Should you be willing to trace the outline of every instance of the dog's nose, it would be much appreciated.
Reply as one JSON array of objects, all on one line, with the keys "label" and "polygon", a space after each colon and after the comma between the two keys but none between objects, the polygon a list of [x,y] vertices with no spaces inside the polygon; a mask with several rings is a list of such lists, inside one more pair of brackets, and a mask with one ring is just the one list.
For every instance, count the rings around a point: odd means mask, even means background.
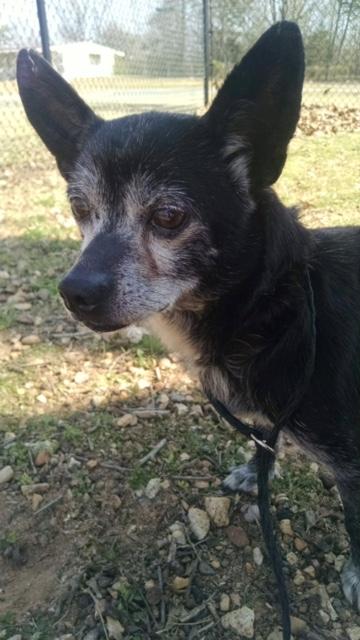
[{"label": "dog's nose", "polygon": [[61,282],[59,286],[59,292],[67,307],[74,312],[80,311],[86,313],[93,311],[104,302],[111,287],[111,278],[108,274],[102,273],[81,274],[75,271],[69,273]]}]

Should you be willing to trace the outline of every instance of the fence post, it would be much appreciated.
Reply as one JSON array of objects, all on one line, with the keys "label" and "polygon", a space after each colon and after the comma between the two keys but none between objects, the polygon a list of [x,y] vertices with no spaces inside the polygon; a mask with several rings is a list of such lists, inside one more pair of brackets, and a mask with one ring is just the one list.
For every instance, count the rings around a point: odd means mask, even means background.
[{"label": "fence post", "polygon": [[51,64],[51,54],[49,40],[49,35],[47,21],[46,11],[45,0],[36,0],[40,32],[42,47],[42,52],[45,59]]},{"label": "fence post", "polygon": [[209,102],[210,71],[210,13],[209,0],[203,0],[203,41],[204,63],[204,103],[206,107]]}]

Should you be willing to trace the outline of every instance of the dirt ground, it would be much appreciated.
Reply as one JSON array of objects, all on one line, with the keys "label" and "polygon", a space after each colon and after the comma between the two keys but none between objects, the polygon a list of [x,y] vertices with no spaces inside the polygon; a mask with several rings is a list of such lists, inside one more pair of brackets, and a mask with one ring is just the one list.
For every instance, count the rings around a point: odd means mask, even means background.
[{"label": "dirt ground", "polygon": [[[70,320],[55,293],[57,283],[77,252],[77,232],[67,212],[62,181],[41,155],[34,163],[7,164],[1,174],[0,353],[2,365],[0,376],[0,639],[5,640],[151,640],[212,640],[240,638],[280,640],[277,594],[260,533],[255,495],[223,496],[219,485],[230,467],[250,459],[254,449],[214,414],[194,380],[183,370],[177,354],[168,354],[156,340],[138,330],[99,338]],[[294,637],[309,640],[360,640],[360,615],[349,608],[341,592],[340,573],[349,549],[337,490],[327,471],[285,441],[272,487],[273,514],[278,528],[290,593]],[[359,176],[355,169],[360,149],[359,112],[341,117],[314,108],[313,114],[304,111],[303,123],[279,189],[288,203],[301,202],[306,224],[352,223],[359,219]],[[339,175],[339,166],[349,167],[345,177]]]}]

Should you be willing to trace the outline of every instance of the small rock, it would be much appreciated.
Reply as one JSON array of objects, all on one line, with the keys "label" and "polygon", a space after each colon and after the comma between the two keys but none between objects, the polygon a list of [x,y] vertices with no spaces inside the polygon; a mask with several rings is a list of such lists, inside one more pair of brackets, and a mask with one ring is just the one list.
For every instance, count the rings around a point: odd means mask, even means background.
[{"label": "small rock", "polygon": [[121,507],[122,501],[120,497],[116,494],[113,494],[110,498],[110,504],[112,508],[116,511]]},{"label": "small rock", "polygon": [[10,637],[8,640],[22,640],[22,635],[18,634],[15,635]]},{"label": "small rock", "polygon": [[146,598],[148,602],[151,606],[155,606],[160,603],[160,602],[162,598],[162,592],[159,586],[154,583],[152,580],[148,582],[153,584],[146,584],[145,586],[146,594]]},{"label": "small rock", "polygon": [[231,601],[234,606],[239,607],[240,607],[241,603],[241,599],[239,593],[233,592],[230,595]]},{"label": "small rock", "polygon": [[207,489],[209,488],[209,482],[205,480],[201,480],[194,482],[194,487],[200,490]]},{"label": "small rock", "polygon": [[109,638],[113,640],[122,640],[125,629],[124,628],[119,621],[113,618],[109,617],[107,617],[106,621],[106,625],[108,630]]},{"label": "small rock", "polygon": [[22,493],[25,497],[30,496],[35,493],[42,494],[46,493],[49,489],[49,484],[47,483],[34,483],[36,484],[22,485],[21,487],[21,491]]},{"label": "small rock", "polygon": [[40,402],[42,404],[47,404],[48,401],[45,395],[43,394],[39,394],[36,398],[38,402]]},{"label": "small rock", "polygon": [[289,552],[286,557],[287,559],[287,561],[290,566],[294,566],[298,563],[298,559],[295,553],[293,552]]},{"label": "small rock", "polygon": [[334,563],[335,569],[338,573],[341,573],[345,563],[345,557],[342,555],[338,555],[340,556],[337,556]]},{"label": "small rock", "polygon": [[74,377],[74,382],[77,384],[82,384],[88,381],[89,379],[89,374],[83,371],[80,371],[76,373]]},{"label": "small rock", "polygon": [[68,469],[71,470],[78,470],[82,465],[81,461],[78,460],[72,456],[71,455],[68,464]]},{"label": "small rock", "polygon": [[263,563],[264,556],[260,548],[256,547],[253,550],[253,556],[254,562],[257,566],[261,566]]},{"label": "small rock", "polygon": [[216,570],[220,569],[221,565],[220,561],[217,559],[213,559],[210,564]]},{"label": "small rock", "polygon": [[292,537],[294,535],[291,523],[292,522],[288,519],[284,519],[280,521],[280,526],[279,524],[280,529],[283,534],[283,535],[287,535]]},{"label": "small rock", "polygon": [[199,566],[199,573],[202,575],[216,575],[216,572],[213,566],[204,561],[200,561]]},{"label": "small rock", "polygon": [[187,452],[182,452],[180,455],[180,461],[184,462],[190,460],[190,456],[191,457]]},{"label": "small rock", "polygon": [[260,521],[260,517],[259,508],[257,504],[247,504],[249,505],[245,505],[241,508],[241,512],[243,513],[245,521],[251,523]]},{"label": "small rock", "polygon": [[168,395],[165,393],[161,393],[158,398],[158,401],[161,406],[162,409],[166,409],[169,404],[170,400]]},{"label": "small rock", "polygon": [[181,403],[175,403],[175,409],[179,417],[184,415],[187,414],[189,409],[188,408],[185,404]]},{"label": "small rock", "polygon": [[159,491],[161,487],[161,478],[153,478],[149,480],[147,485],[144,491],[146,497],[151,500],[155,498]]},{"label": "small rock", "polygon": [[315,525],[316,523],[316,515],[314,511],[312,510],[306,510],[305,512],[305,516],[307,529],[309,529]]},{"label": "small rock", "polygon": [[301,586],[305,581],[305,579],[302,573],[298,570],[295,575],[293,581],[296,586]]},{"label": "small rock", "polygon": [[13,432],[7,431],[9,432],[5,432],[4,439],[4,444],[5,446],[8,445],[16,440],[16,434]]},{"label": "small rock", "polygon": [[179,522],[176,522],[170,526],[171,536],[177,545],[185,545],[186,543],[186,538],[183,524]]},{"label": "small rock", "polygon": [[320,597],[321,605],[322,609],[323,609],[329,614],[332,621],[336,621],[338,618],[337,612],[335,610],[331,602],[328,594],[324,585],[319,584],[318,587],[318,592]]},{"label": "small rock", "polygon": [[315,568],[311,565],[308,566],[304,568],[304,573],[306,573],[311,578],[315,578],[316,575]]},{"label": "small rock", "polygon": [[212,522],[218,527],[225,527],[229,525],[229,511],[231,503],[230,499],[226,497],[206,497],[205,500],[205,508]]},{"label": "small rock", "polygon": [[191,530],[197,540],[203,540],[207,535],[209,531],[210,527],[210,521],[208,516],[206,512],[196,507],[191,507],[188,512],[188,517]]},{"label": "small rock", "polygon": [[41,450],[43,451],[39,451],[35,458],[34,462],[36,466],[41,467],[39,466],[43,466],[49,462],[51,458],[51,453],[47,450]]},{"label": "small rock", "polygon": [[94,470],[98,465],[99,463],[97,459],[89,459],[86,463],[86,467],[90,470]]},{"label": "small rock", "polygon": [[281,629],[279,628],[277,628],[271,632],[267,638],[267,640],[281,640],[283,639],[283,635]]},{"label": "small rock", "polygon": [[124,414],[124,415],[117,419],[115,424],[119,427],[125,427],[134,426],[137,424],[138,420],[137,416],[132,414]]},{"label": "small rock", "polygon": [[172,584],[173,590],[177,592],[185,590],[189,585],[191,580],[187,577],[176,576],[174,579]]},{"label": "small rock", "polygon": [[222,612],[228,612],[230,609],[231,602],[230,599],[229,595],[228,595],[224,593],[222,594],[221,594],[219,607]]},{"label": "small rock", "polygon": [[173,368],[173,365],[169,358],[164,357],[159,360],[159,367],[162,369],[168,369]]},{"label": "small rock", "polygon": [[247,534],[242,527],[234,526],[229,526],[226,530],[226,534],[231,543],[235,546],[239,548],[243,548],[249,544],[249,539]]},{"label": "small rock", "polygon": [[353,626],[355,627],[348,628],[347,632],[348,634],[349,640],[360,640],[360,627],[358,626]]},{"label": "small rock", "polygon": [[254,638],[254,626],[255,616],[254,611],[249,608],[245,606],[240,609],[237,609],[224,615],[221,619],[221,623],[224,629],[233,631],[240,636],[244,636],[246,638]]},{"label": "small rock", "polygon": [[330,473],[327,468],[323,467],[321,467],[319,473],[319,477],[325,489],[330,490],[332,489],[335,484],[335,480],[333,474]]},{"label": "small rock", "polygon": [[[330,619],[330,617],[326,612],[321,609],[319,611],[319,615],[322,621],[325,625],[329,623]],[[360,640],[360,638],[358,639]]]},{"label": "small rock", "polygon": [[31,309],[32,308],[32,304],[28,302],[20,302],[13,305],[16,310],[23,311],[27,311]]},{"label": "small rock", "polygon": [[35,511],[38,509],[40,504],[43,500],[43,496],[37,493],[33,493],[31,497],[31,500],[32,510]]},{"label": "small rock", "polygon": [[307,543],[303,540],[299,538],[295,538],[294,543],[296,550],[300,552],[304,551],[307,547]]},{"label": "small rock", "polygon": [[23,336],[22,341],[21,339],[22,344],[27,345],[32,345],[39,344],[41,340],[39,336],[35,334],[28,334],[30,335]]},{"label": "small rock", "polygon": [[88,632],[86,634],[83,639],[84,640],[99,640],[99,632],[97,628],[93,628],[95,629],[92,629]]},{"label": "small rock", "polygon": [[14,475],[14,471],[10,465],[3,467],[0,471],[0,484],[6,483],[10,481],[13,477]]},{"label": "small rock", "polygon": [[293,616],[291,616],[291,627],[292,633],[296,636],[301,635],[307,628],[307,623],[303,620],[297,617]]}]

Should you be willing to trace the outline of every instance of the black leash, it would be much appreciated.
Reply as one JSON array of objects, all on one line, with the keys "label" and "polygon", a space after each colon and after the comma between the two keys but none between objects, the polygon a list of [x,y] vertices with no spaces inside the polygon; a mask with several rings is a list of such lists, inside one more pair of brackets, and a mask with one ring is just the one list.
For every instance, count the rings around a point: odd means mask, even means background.
[{"label": "black leash", "polygon": [[218,400],[210,395],[208,395],[209,400],[221,417],[234,427],[242,434],[256,443],[257,455],[257,472],[258,502],[261,526],[264,540],[276,580],[279,594],[281,610],[283,632],[283,640],[291,640],[291,632],[290,609],[288,592],[283,567],[283,561],[281,551],[278,544],[271,512],[269,484],[269,473],[275,458],[275,449],[281,430],[286,424],[299,406],[307,390],[314,371],[316,346],[316,318],[313,291],[308,267],[305,272],[306,282],[306,294],[311,317],[311,340],[309,357],[306,364],[303,383],[289,403],[285,410],[270,432],[263,430],[240,421]]}]

